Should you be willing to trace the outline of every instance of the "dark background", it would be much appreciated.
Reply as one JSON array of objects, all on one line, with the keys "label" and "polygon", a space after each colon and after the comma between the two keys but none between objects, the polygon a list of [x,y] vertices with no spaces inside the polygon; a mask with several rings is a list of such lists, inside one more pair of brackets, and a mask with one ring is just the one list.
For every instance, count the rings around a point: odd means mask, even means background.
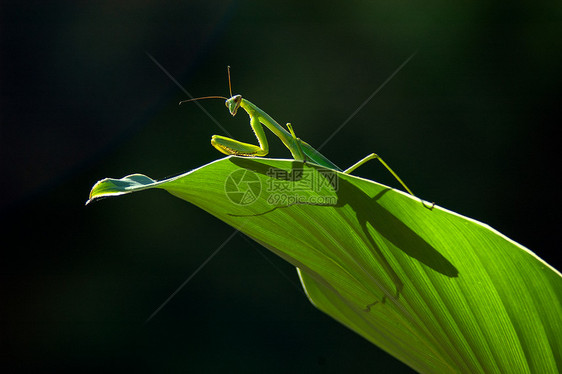
[{"label": "dark background", "polygon": [[[222,157],[209,143],[210,136],[223,132],[195,105],[176,106],[186,95],[146,55],[151,53],[192,96],[228,95],[226,66],[231,64],[234,92],[243,94],[283,124],[291,121],[298,135],[315,146],[323,143],[414,51],[418,53],[321,151],[343,168],[374,151],[382,155],[420,197],[486,223],[526,246],[559,268],[558,130],[562,89],[562,5],[479,3],[460,5],[431,1],[416,5],[393,2],[192,1],[178,2],[18,2],[0,4],[1,185],[0,198],[3,247],[1,265],[1,365],[16,371],[102,371],[132,370],[152,372],[349,372],[356,370],[410,372],[404,365],[313,308],[301,291],[293,268],[241,235],[235,236],[147,325],[145,321],[234,230],[196,207],[156,190],[83,206],[92,185],[102,177],[118,177],[137,172],[159,179],[189,170]],[[222,101],[200,102],[237,139],[254,142],[245,113],[232,120]],[[371,162],[356,173],[396,187],[396,183],[381,166]],[[287,158],[291,154],[271,135],[271,157]]]}]

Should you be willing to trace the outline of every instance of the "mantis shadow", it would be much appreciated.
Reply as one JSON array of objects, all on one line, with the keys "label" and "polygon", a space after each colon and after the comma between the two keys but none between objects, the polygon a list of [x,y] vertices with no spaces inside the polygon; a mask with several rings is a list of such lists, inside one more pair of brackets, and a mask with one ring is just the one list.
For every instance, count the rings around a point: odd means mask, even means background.
[{"label": "mantis shadow", "polygon": [[[337,197],[337,202],[333,204],[317,204],[321,206],[328,206],[336,208],[350,207],[356,215],[357,220],[375,255],[396,286],[396,298],[403,287],[403,283],[385,258],[380,248],[368,227],[369,226],[394,246],[406,254],[432,269],[450,278],[457,277],[459,273],[456,267],[437,250],[378,202],[391,188],[386,188],[374,196],[370,196],[345,178],[341,178],[338,172],[307,162],[306,166],[317,170],[319,175],[325,178],[326,183],[330,184]],[[290,172],[271,166],[266,159],[258,159],[235,157],[231,157],[230,161],[237,166],[266,176],[288,181],[299,181],[304,166],[302,162],[294,161]],[[281,206],[276,206],[267,211],[252,215],[261,215],[270,213],[277,209],[289,207],[296,204]],[[367,312],[376,302],[365,307]],[[427,214],[432,214],[430,209]]]}]

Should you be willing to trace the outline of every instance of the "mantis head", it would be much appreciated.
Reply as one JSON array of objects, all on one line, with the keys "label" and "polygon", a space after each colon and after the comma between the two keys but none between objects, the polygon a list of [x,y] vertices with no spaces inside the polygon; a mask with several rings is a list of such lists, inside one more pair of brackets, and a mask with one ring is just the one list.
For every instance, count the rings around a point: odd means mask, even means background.
[{"label": "mantis head", "polygon": [[240,95],[235,95],[231,97],[232,98],[226,100],[225,104],[226,106],[229,110],[232,116],[235,116],[239,107],[240,107],[242,100],[242,96]]}]

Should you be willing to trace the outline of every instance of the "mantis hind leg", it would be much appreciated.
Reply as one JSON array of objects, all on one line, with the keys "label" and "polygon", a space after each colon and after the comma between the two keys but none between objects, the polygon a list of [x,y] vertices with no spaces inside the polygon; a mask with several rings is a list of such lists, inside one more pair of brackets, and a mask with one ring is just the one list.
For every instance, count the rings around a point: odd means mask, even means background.
[{"label": "mantis hind leg", "polygon": [[390,167],[381,157],[374,153],[372,153],[361,160],[344,171],[344,173],[348,174],[367,162],[373,159],[377,159],[395,178],[404,188],[407,192],[413,196],[415,196],[413,192],[412,192],[395,172]]},{"label": "mantis hind leg", "polygon": [[[376,158],[394,177],[411,196],[416,196],[393,170],[381,157],[374,153],[372,153],[361,160],[344,171],[344,173],[348,174],[367,162]],[[434,208],[435,203],[431,203],[429,207],[425,205],[424,201],[422,200],[423,206],[431,210]]]}]

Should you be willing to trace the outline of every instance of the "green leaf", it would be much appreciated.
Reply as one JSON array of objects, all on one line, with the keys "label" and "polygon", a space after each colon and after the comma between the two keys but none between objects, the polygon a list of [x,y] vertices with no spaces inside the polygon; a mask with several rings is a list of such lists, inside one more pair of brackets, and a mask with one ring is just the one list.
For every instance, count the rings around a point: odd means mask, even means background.
[{"label": "green leaf", "polygon": [[285,160],[226,157],[180,176],[158,182],[137,173],[120,179],[103,179],[92,188],[89,202],[102,197],[119,195],[157,187],[198,206],[249,236],[298,268],[302,283],[310,300],[316,307],[420,372],[429,373],[461,372],[512,373],[554,373],[562,369],[562,277],[559,273],[527,249],[486,225],[439,207],[374,182],[314,165]]}]

